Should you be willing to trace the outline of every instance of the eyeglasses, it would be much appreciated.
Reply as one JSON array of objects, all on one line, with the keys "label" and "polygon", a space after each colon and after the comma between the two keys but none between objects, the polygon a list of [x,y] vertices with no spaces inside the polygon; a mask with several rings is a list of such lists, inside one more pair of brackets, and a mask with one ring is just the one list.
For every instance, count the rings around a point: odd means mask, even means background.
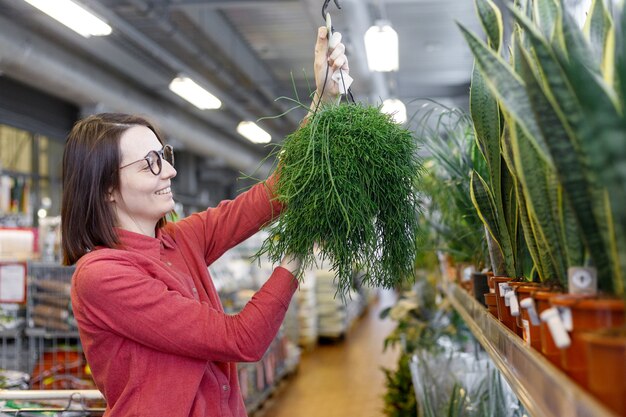
[{"label": "eyeglasses", "polygon": [[120,170],[141,161],[146,161],[151,172],[156,176],[160,175],[162,168],[162,161],[164,160],[168,162],[174,168],[174,151],[172,145],[164,145],[162,149],[158,151],[152,150],[143,158],[125,165],[119,168]]}]

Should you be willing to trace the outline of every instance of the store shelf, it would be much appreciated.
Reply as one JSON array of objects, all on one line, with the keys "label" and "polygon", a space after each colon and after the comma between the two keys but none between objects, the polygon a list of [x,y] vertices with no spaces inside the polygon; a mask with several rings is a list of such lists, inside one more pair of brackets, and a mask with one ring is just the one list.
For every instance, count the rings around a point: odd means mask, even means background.
[{"label": "store shelf", "polygon": [[534,417],[617,417],[593,397],[581,388],[555,367],[538,352],[526,345],[523,340],[503,325],[479,303],[463,289],[451,283],[446,290],[450,302],[463,318],[471,331],[490,356],[530,415]]}]

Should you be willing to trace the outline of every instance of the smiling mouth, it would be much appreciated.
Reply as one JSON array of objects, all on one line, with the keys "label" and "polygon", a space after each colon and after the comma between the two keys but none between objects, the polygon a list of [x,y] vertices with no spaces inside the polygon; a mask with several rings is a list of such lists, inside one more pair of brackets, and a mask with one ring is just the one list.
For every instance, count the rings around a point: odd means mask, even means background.
[{"label": "smiling mouth", "polygon": [[154,193],[157,195],[164,195],[171,194],[171,187],[166,187],[168,188],[165,188]]}]

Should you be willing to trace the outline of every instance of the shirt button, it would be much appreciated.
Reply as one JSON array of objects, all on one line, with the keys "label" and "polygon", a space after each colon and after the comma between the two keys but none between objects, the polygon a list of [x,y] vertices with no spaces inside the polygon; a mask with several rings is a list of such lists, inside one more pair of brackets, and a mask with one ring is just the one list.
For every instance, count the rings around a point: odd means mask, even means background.
[{"label": "shirt button", "polygon": [[222,387],[223,391],[227,391],[229,390],[229,386],[227,385],[223,385]]},{"label": "shirt button", "polygon": [[197,289],[194,287],[193,289],[192,287],[192,292],[195,293],[197,293]]},{"label": "shirt button", "polygon": [[172,266],[172,263],[168,261],[167,260],[166,265],[171,266]]}]

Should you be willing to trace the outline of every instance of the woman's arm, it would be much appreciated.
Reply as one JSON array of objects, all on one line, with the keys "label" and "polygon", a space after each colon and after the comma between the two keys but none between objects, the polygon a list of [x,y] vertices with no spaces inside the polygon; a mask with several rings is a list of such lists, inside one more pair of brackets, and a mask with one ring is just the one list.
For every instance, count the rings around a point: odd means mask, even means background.
[{"label": "woman's arm", "polygon": [[256,361],[260,359],[274,338],[283,320],[291,298],[297,287],[297,282],[290,271],[282,267],[276,268],[270,278],[248,303],[240,313],[233,315],[226,314],[192,298],[185,297],[179,292],[171,290],[160,280],[146,274],[126,259],[99,259],[80,264],[73,279],[72,298],[81,328],[86,331],[96,326],[97,331],[105,330],[160,351],[204,360],[221,361]]}]

